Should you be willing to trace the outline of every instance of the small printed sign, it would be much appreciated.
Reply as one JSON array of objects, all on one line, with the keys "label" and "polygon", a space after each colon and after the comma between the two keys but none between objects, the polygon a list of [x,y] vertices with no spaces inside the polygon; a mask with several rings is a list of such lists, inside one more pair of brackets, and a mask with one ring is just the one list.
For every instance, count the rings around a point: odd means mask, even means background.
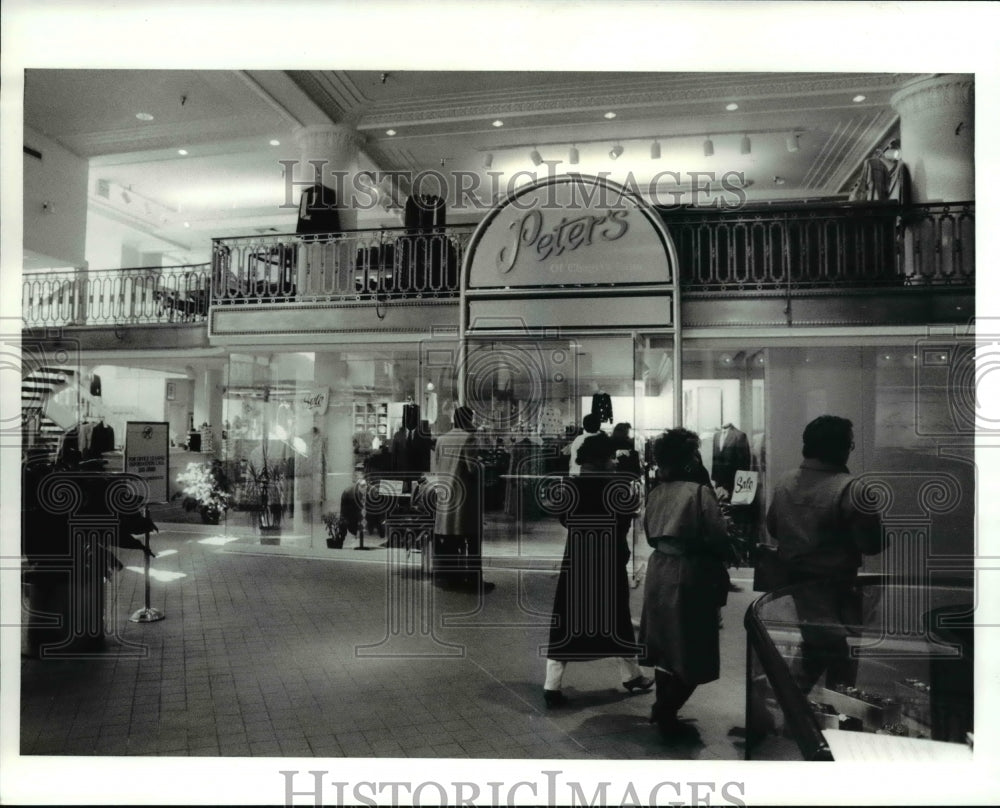
[{"label": "small printed sign", "polygon": [[149,502],[164,503],[168,501],[169,457],[169,426],[167,422],[126,422],[124,458],[124,471],[137,476],[145,480],[149,490]]},{"label": "small printed sign", "polygon": [[754,501],[757,491],[759,474],[755,471],[741,471],[736,472],[734,483],[734,487],[731,498],[731,504],[740,505],[749,505]]}]

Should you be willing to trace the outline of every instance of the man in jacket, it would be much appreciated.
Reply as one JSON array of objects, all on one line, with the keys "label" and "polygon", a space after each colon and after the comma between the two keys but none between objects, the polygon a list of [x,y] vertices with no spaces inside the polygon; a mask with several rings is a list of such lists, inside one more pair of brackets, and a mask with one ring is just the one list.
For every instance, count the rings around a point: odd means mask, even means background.
[{"label": "man in jacket", "polygon": [[432,472],[436,488],[434,539],[434,583],[444,588],[491,592],[495,585],[482,580],[482,517],[481,474],[473,412],[469,407],[462,406],[455,409],[453,420],[454,428],[438,438],[433,455]]},{"label": "man in jacket", "polygon": [[800,686],[807,693],[825,672],[827,688],[854,685],[857,660],[852,660],[847,641],[848,625],[857,625],[860,619],[858,594],[854,586],[863,555],[878,554],[885,547],[879,517],[858,507],[857,481],[845,466],[854,444],[851,420],[824,414],[808,424],[803,433],[803,461],[798,469],[783,476],[778,482],[765,520],[768,530],[777,543],[778,554],[788,570],[790,583],[807,584],[792,590],[802,634]]}]

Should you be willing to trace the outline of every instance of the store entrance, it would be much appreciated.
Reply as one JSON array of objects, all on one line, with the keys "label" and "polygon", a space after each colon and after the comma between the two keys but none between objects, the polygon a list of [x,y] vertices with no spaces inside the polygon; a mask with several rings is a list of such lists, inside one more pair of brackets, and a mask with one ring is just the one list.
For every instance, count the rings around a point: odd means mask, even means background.
[{"label": "store entrance", "polygon": [[639,474],[644,474],[647,441],[671,424],[673,408],[673,361],[671,340],[629,335],[573,335],[533,339],[518,337],[471,338],[467,341],[464,382],[466,404],[474,409],[479,428],[480,452],[484,465],[484,541],[493,555],[559,556],[563,551],[564,533],[546,490],[570,471],[573,438],[582,433],[585,415],[597,414],[601,430],[615,438],[623,457],[627,451]]}]

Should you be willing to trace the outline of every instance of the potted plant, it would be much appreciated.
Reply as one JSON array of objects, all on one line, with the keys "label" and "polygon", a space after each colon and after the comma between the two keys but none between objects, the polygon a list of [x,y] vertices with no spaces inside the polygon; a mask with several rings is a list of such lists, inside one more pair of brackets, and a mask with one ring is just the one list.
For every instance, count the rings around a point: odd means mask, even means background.
[{"label": "potted plant", "polygon": [[176,480],[181,487],[184,497],[183,506],[188,512],[198,510],[203,522],[207,524],[218,524],[228,509],[231,498],[230,485],[221,462],[214,459],[210,464],[190,462],[183,473],[178,474]]}]

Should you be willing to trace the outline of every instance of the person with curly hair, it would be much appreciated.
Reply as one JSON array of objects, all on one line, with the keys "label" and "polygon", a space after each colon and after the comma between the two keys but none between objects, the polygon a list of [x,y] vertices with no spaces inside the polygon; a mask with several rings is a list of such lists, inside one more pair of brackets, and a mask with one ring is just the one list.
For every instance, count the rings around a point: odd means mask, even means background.
[{"label": "person with curly hair", "polygon": [[720,678],[719,627],[719,607],[725,603],[729,586],[724,560],[729,543],[727,527],[698,452],[698,436],[690,431],[676,427],[657,437],[653,450],[660,482],[648,495],[643,521],[647,541],[654,550],[648,559],[638,643],[645,647],[645,659],[640,661],[655,668],[656,698],[650,721],[657,724],[665,740],[691,733],[691,727],[679,720],[678,711],[698,686]]}]

